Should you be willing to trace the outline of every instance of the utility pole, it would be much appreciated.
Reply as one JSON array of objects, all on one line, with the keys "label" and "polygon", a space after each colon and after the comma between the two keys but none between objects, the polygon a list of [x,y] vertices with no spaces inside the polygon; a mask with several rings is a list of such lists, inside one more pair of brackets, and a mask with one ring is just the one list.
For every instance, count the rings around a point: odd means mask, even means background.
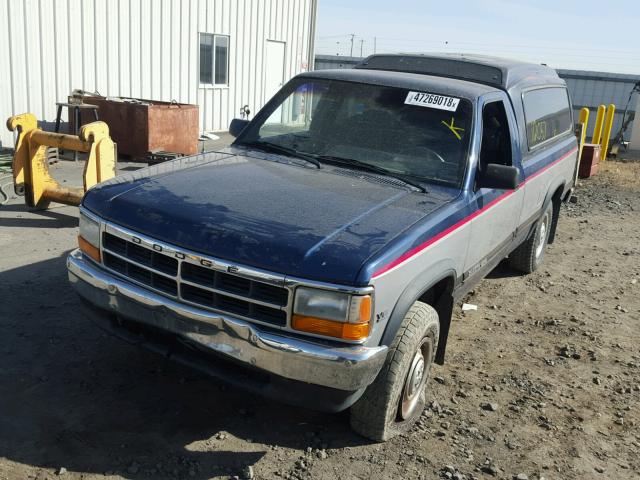
[{"label": "utility pole", "polygon": [[374,46],[373,53],[376,54],[377,46],[377,37],[374,37]]},{"label": "utility pole", "polygon": [[353,57],[353,52],[354,40],[355,34],[350,34],[351,38],[350,40],[351,44],[350,53],[350,57]]},{"label": "utility pole", "polygon": [[363,55],[363,45],[364,39],[361,39],[360,42],[360,56],[362,59]]}]

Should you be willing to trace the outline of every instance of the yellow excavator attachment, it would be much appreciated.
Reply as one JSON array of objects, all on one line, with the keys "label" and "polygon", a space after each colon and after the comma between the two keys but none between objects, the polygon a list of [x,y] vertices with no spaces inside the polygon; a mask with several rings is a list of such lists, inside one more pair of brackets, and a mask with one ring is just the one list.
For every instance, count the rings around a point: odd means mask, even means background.
[{"label": "yellow excavator attachment", "polygon": [[[85,192],[96,184],[114,177],[116,168],[115,146],[109,135],[108,124],[99,121],[84,125],[81,129],[79,136],[42,131],[37,125],[37,118],[29,112],[11,117],[7,121],[7,128],[11,131],[18,131],[18,136],[13,161],[14,190],[16,194],[25,196],[25,202],[29,207],[37,209],[46,209],[51,201],[71,205],[79,205]],[[47,147],[52,147],[89,153],[83,170],[83,187],[63,187],[50,175],[47,158]]]}]

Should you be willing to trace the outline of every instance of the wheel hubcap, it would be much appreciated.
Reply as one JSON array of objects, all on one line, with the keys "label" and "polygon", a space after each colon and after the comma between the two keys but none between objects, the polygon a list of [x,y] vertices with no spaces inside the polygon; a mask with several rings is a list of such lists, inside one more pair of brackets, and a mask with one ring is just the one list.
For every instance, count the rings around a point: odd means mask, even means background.
[{"label": "wheel hubcap", "polygon": [[400,401],[400,414],[403,419],[408,419],[414,412],[428,378],[431,364],[432,352],[432,345],[429,338],[425,338],[421,343],[413,358],[408,372]]},{"label": "wheel hubcap", "polygon": [[549,219],[549,215],[545,215],[540,226],[539,237],[538,243],[535,252],[536,258],[540,257],[543,251],[546,242],[548,223]]}]

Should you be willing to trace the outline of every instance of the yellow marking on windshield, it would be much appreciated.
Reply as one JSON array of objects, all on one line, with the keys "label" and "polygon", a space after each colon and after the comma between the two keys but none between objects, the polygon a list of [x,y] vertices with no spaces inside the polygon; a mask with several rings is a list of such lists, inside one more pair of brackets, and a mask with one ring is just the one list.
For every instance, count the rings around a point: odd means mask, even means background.
[{"label": "yellow marking on windshield", "polygon": [[454,123],[455,122],[454,117],[451,117],[451,119],[450,123],[448,123],[443,120],[441,123],[445,125],[458,139],[459,140],[463,139],[462,138],[461,134],[458,132],[464,133],[464,128],[455,126]]}]

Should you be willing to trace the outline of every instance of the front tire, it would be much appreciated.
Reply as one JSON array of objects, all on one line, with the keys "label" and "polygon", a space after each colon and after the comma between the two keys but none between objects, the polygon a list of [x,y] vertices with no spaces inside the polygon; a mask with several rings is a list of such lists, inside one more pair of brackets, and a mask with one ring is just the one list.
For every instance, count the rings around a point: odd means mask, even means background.
[{"label": "front tire", "polygon": [[362,397],[351,408],[351,425],[354,431],[367,438],[377,441],[385,441],[410,429],[420,416],[425,406],[425,386],[428,380],[438,344],[439,332],[439,321],[437,313],[430,305],[416,301],[407,313],[399,330],[389,350],[385,364],[374,381],[366,390]]},{"label": "front tire", "polygon": [[553,224],[553,203],[549,202],[536,226],[534,233],[522,244],[513,251],[509,256],[509,265],[515,269],[525,273],[532,273],[539,267],[542,262]]}]

